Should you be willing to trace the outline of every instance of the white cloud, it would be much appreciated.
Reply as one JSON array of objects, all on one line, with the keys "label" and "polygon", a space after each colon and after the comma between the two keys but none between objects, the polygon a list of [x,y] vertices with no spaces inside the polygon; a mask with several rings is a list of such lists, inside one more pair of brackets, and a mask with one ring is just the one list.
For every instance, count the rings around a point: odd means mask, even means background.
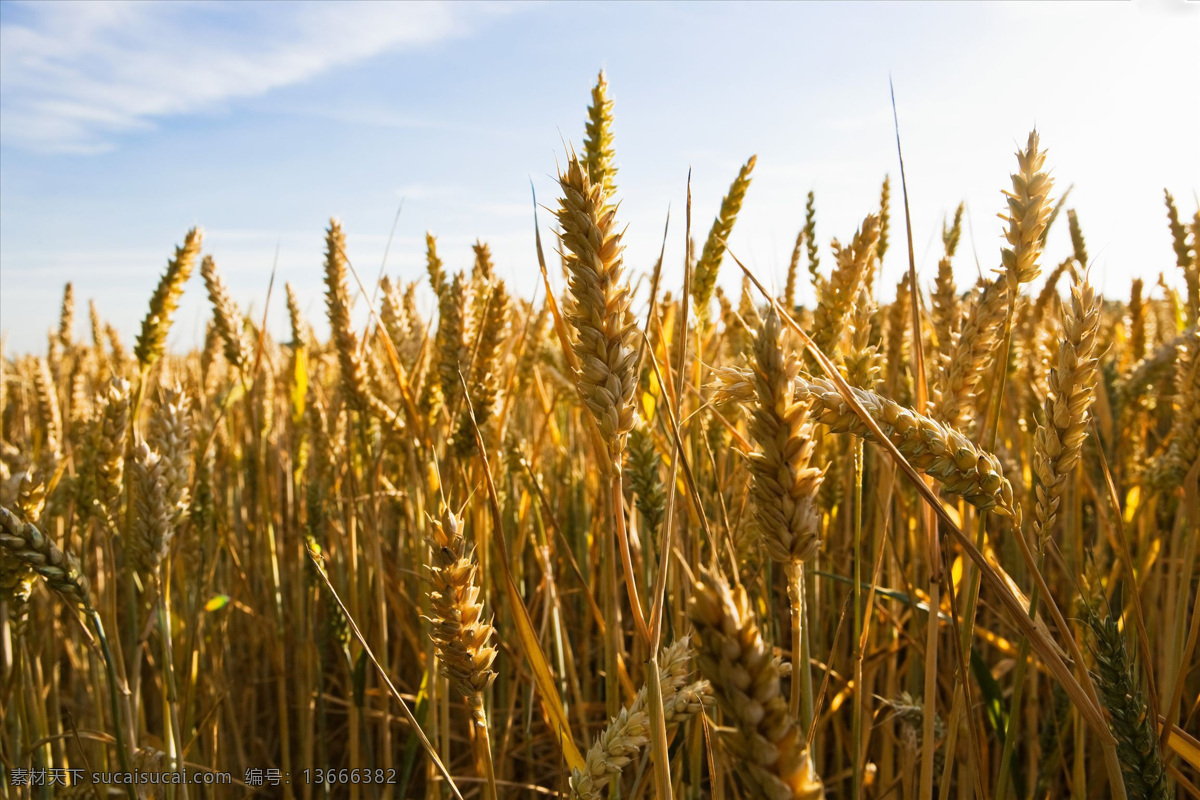
[{"label": "white cloud", "polygon": [[496,13],[506,8],[437,2],[407,3],[348,2],[290,4],[264,3],[151,3],[121,2],[8,3],[0,27],[0,73],[3,77],[0,122],[6,144],[42,152],[90,153],[111,149],[118,134],[152,127],[156,119],[211,109],[231,100],[259,95],[397,48],[427,46],[467,32],[466,12]]}]

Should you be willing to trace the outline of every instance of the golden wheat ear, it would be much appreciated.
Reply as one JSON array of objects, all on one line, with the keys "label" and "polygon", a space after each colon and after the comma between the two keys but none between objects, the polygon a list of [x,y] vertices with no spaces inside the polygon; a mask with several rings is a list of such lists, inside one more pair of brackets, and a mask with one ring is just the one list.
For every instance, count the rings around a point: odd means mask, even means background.
[{"label": "golden wheat ear", "polygon": [[696,265],[692,287],[692,294],[697,316],[703,320],[708,320],[709,306],[729,237],[732,233],[751,181],[751,176],[756,163],[756,156],[752,155],[740,169],[727,194],[723,199],[717,216],[714,220]]},{"label": "golden wheat ear", "polygon": [[780,800],[814,800],[825,797],[823,785],[815,774],[799,722],[790,712],[781,688],[782,666],[765,641],[753,615],[750,599],[743,586],[730,587],[722,576],[704,569],[694,587],[687,611],[699,638],[698,661],[701,673],[711,681],[716,700],[732,730],[721,740],[734,757],[735,765],[752,796]]},{"label": "golden wheat ear", "polygon": [[594,418],[608,448],[610,473],[620,473],[625,440],[636,419],[636,411],[633,399],[637,383],[637,326],[630,309],[631,293],[623,274],[621,234],[617,229],[614,208],[600,185],[592,183],[578,159],[571,155],[566,170],[558,177],[563,194],[558,212],[571,297],[566,317],[577,333],[573,348],[581,366],[576,379],[580,396]]},{"label": "golden wheat ear", "polygon": [[490,621],[484,618],[484,607],[477,575],[478,566],[461,530],[461,519],[447,509],[441,519],[432,523],[429,542],[433,552],[433,561],[429,569],[432,634],[439,657],[453,686],[470,701],[474,713],[482,715],[482,694],[497,676],[492,666],[497,654],[496,648],[490,644],[495,632]]},{"label": "golden wheat ear", "polygon": [[92,608],[90,585],[76,558],[60,549],[33,524],[23,520],[6,508],[0,507],[0,547],[10,559],[10,564],[22,565],[42,577],[50,588],[54,590],[68,602],[86,611]]},{"label": "golden wheat ear", "polygon": [[200,228],[193,228],[188,232],[182,245],[177,248],[151,298],[149,310],[143,322],[135,347],[135,355],[143,371],[147,370],[162,357],[173,316],[202,245],[203,233]]},{"label": "golden wheat ear", "polygon": [[[608,787],[650,742],[650,715],[647,703],[647,687],[643,686],[629,706],[621,709],[588,750],[583,768],[573,770],[570,781],[572,796],[581,800],[599,800],[606,796]],[[701,712],[711,698],[709,681],[705,679],[688,682],[692,652],[689,638],[684,637],[665,649],[659,659],[659,679],[666,727],[674,726]]]},{"label": "golden wheat ear", "polygon": [[1053,209],[1050,197],[1053,181],[1045,170],[1046,153],[1040,149],[1040,138],[1035,128],[1029,135],[1026,149],[1017,152],[1018,171],[1011,176],[1012,190],[1005,193],[1009,212],[1000,216],[1007,224],[1005,237],[1009,247],[1002,249],[1002,263],[1008,289],[1011,295],[1015,297],[1021,285],[1032,282],[1040,273],[1038,262],[1042,251],[1043,234],[1049,222]]}]

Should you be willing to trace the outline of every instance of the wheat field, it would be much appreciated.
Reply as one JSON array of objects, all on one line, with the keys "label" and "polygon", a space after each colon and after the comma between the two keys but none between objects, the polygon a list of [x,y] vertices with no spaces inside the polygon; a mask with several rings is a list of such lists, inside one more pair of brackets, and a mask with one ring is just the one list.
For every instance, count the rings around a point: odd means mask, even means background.
[{"label": "wheat field", "polygon": [[[290,286],[276,286],[265,303],[287,303],[291,338],[279,342],[233,299],[198,227],[171,254],[132,344],[90,306],[90,336],[78,337],[72,285],[43,355],[4,354],[0,379],[0,642],[0,775],[5,797],[366,798],[896,798],[1200,798],[1200,607],[1200,259],[1200,219],[1164,196],[1175,263],[1147,263],[1126,294],[1104,297],[1090,284],[1086,229],[1052,176],[1052,145],[1030,132],[996,191],[1006,239],[978,281],[956,285],[963,208],[945,222],[936,276],[916,273],[899,175],[885,181],[854,232],[821,230],[819,196],[796,210],[796,244],[786,275],[754,275],[726,245],[753,180],[754,157],[737,172],[711,226],[682,213],[687,253],[664,252],[648,275],[625,264],[613,107],[603,73],[592,92],[582,139],[560,158],[558,195],[542,206],[527,263],[542,285],[531,299],[505,288],[482,241],[471,264],[444,264],[429,233],[426,277],[374,279],[348,262],[342,224],[330,221],[323,260],[329,338],[319,340]],[[212,309],[202,348],[172,353],[165,345],[182,292],[206,292]],[[910,265],[895,288],[880,279],[883,255]],[[1044,249],[1051,226],[1069,226],[1071,252]],[[660,280],[672,259],[684,265],[682,285]],[[816,304],[797,305],[800,282],[812,283]]]}]

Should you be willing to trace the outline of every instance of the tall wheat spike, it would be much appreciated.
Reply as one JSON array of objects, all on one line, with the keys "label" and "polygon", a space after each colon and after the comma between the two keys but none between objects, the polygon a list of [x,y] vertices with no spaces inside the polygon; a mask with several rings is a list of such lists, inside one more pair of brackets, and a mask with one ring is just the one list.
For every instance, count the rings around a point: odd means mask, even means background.
[{"label": "tall wheat spike", "polygon": [[815,192],[810,190],[807,196],[805,207],[806,211],[804,235],[806,245],[808,269],[814,288],[819,291],[821,278],[819,270],[820,261],[818,243],[816,237],[816,225]]},{"label": "tall wheat spike", "polygon": [[439,323],[436,338],[436,347],[438,362],[438,375],[443,399],[448,407],[454,408],[461,393],[461,383],[458,370],[465,368],[466,283],[462,274],[458,273],[446,290],[442,292],[439,302]]},{"label": "tall wheat spike", "polygon": [[956,337],[935,389],[937,400],[934,406],[936,417],[952,428],[959,428],[971,416],[973,399],[981,383],[987,375],[998,346],[1008,305],[1009,285],[1003,278],[996,278],[986,284],[981,295],[969,313]]},{"label": "tall wheat spike", "polygon": [[217,270],[215,260],[210,256],[205,256],[201,263],[201,273],[214,311],[213,318],[216,329],[224,345],[224,353],[227,360],[240,375],[248,377],[252,367],[252,357],[250,345],[246,337],[243,320],[235,302],[231,298],[226,287]]},{"label": "tall wheat spike", "polygon": [[72,282],[67,282],[64,287],[60,310],[60,319],[57,337],[61,345],[65,348],[71,347],[73,343],[73,332],[75,313],[75,305],[74,288]]},{"label": "tall wheat spike", "polygon": [[440,298],[446,289],[446,280],[443,262],[438,255],[436,245],[436,237],[430,232],[426,232],[426,250],[427,272],[431,285],[436,297]]},{"label": "tall wheat spike", "polygon": [[185,284],[190,276],[196,259],[201,249],[203,234],[201,228],[193,228],[188,232],[182,245],[177,248],[151,298],[148,312],[142,323],[141,330],[136,342],[134,353],[144,372],[161,358],[170,326]]},{"label": "tall wheat spike", "polygon": [[135,568],[141,572],[155,573],[168,552],[175,531],[172,522],[173,510],[168,502],[166,480],[167,464],[159,453],[153,450],[143,441],[134,447],[132,463],[135,504],[134,524],[130,535],[126,540],[126,549]]},{"label": "tall wheat spike", "polygon": [[1077,213],[1075,209],[1068,209],[1068,221],[1069,229],[1073,250],[1073,255],[1081,268],[1086,268],[1089,262],[1086,248],[1086,244],[1078,218]]},{"label": "tall wheat spike", "polygon": [[1153,471],[1155,483],[1162,489],[1169,491],[1182,485],[1200,455],[1200,329],[1193,328],[1183,335],[1177,349],[1175,396],[1175,413],[1171,427],[1169,444],[1165,453],[1157,460]]},{"label": "tall wheat spike", "polygon": [[877,248],[877,259],[882,262],[889,245],[890,213],[890,176],[886,176],[881,188],[879,213],[880,227]]},{"label": "tall wheat spike", "polygon": [[620,473],[625,439],[635,422],[636,414],[633,398],[637,386],[636,362],[638,355],[636,322],[630,310],[630,290],[623,274],[621,234],[616,228],[615,207],[610,205],[601,185],[592,184],[577,158],[572,156],[558,180],[563,193],[557,215],[561,229],[571,297],[566,316],[577,334],[572,346],[581,365],[577,381],[581,398],[594,417],[608,447],[610,471]]},{"label": "tall wheat spike", "polygon": [[1038,260],[1041,254],[1043,235],[1052,212],[1050,194],[1054,182],[1044,170],[1046,154],[1041,150],[1038,132],[1034,129],[1029,135],[1026,149],[1017,152],[1018,171],[1012,175],[1012,191],[1006,191],[1008,212],[999,216],[1007,223],[1005,235],[1008,247],[1002,249],[1002,264],[1010,296],[1016,298],[1020,285],[1032,282],[1039,274]]},{"label": "tall wheat spike", "polygon": [[808,419],[807,399],[797,396],[795,383],[800,370],[799,360],[794,351],[785,354],[782,339],[782,322],[772,307],[754,339],[753,385],[756,398],[751,415],[749,432],[758,449],[747,455],[752,480],[750,492],[756,523],[769,556],[781,563],[805,562],[815,556],[820,544],[820,513],[816,499],[824,471],[810,465],[814,450],[813,425]]},{"label": "tall wheat spike", "polygon": [[1072,287],[1071,303],[1063,309],[1063,336],[1058,352],[1057,365],[1051,370],[1045,408],[1045,423],[1039,426],[1035,435],[1034,471],[1038,479],[1033,523],[1039,546],[1043,546],[1053,526],[1069,478],[1079,461],[1086,436],[1090,408],[1095,399],[1095,385],[1098,374],[1098,361],[1102,352],[1097,340],[1100,320],[1100,304],[1091,285],[1085,282]]},{"label": "tall wheat spike", "polygon": [[837,351],[850,313],[861,289],[866,280],[868,271],[875,256],[879,233],[879,217],[873,214],[866,217],[861,227],[854,235],[850,246],[839,250],[835,269],[828,279],[822,282],[818,292],[818,300],[814,315],[814,339],[822,351],[831,356]]},{"label": "tall wheat spike", "polygon": [[1200,319],[1200,267],[1193,245],[1200,249],[1200,240],[1196,239],[1189,244],[1187,228],[1181,223],[1174,199],[1170,192],[1164,188],[1165,201],[1177,265],[1183,273],[1187,290],[1187,325],[1195,325]]},{"label": "tall wheat spike", "polygon": [[805,231],[802,227],[797,236],[787,272],[783,301],[785,309],[794,310],[796,305],[796,295],[798,272],[803,250],[805,238]]},{"label": "tall wheat spike", "polygon": [[[510,301],[503,281],[498,279],[492,283],[490,295],[480,312],[482,318],[474,353],[469,383],[475,424],[482,429],[491,419],[497,402],[501,379],[498,368],[502,345],[506,335],[510,310]],[[476,445],[472,426],[464,407],[458,429],[454,436],[457,451],[461,456],[475,451]]]},{"label": "tall wheat spike", "polygon": [[714,220],[694,270],[692,295],[697,315],[707,320],[708,310],[729,237],[732,232],[751,181],[751,175],[756,163],[756,156],[751,156],[739,171],[727,194],[723,199],[717,216]]},{"label": "tall wheat spike", "polygon": [[190,400],[179,384],[163,389],[150,418],[147,443],[163,457],[162,477],[164,501],[170,512],[172,523],[178,526],[188,508],[191,479],[192,449]]}]

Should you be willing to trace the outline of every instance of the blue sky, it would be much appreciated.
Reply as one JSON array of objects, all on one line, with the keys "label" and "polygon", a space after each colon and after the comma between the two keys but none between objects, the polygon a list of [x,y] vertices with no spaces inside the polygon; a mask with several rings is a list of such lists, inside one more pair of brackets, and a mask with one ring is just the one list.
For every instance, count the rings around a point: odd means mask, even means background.
[{"label": "blue sky", "polygon": [[[1093,279],[1111,292],[1126,293],[1132,276],[1176,278],[1161,193],[1168,186],[1190,217],[1200,188],[1200,3],[1171,0],[1123,3],[492,3],[27,3],[0,1],[0,325],[9,351],[43,350],[66,280],[129,337],[136,329],[165,260],[188,227],[197,223],[239,302],[261,312],[277,247],[280,280],[293,283],[313,318],[320,318],[322,231],[331,215],[344,220],[351,258],[365,278],[376,276],[398,204],[404,204],[387,269],[409,280],[422,274],[424,230],[435,231],[449,267],[467,268],[476,236],[491,243],[500,273],[527,295],[537,287],[529,184],[547,207],[555,204],[554,172],[567,142],[579,145],[591,84],[605,67],[615,103],[619,194],[631,268],[645,269],[657,254],[667,206],[671,207],[670,280],[679,280],[686,173],[693,169],[694,234],[701,238],[740,163],[757,153],[759,166],[730,247],[767,277],[781,283],[808,189],[816,189],[820,240],[848,236],[876,203],[884,174],[898,175],[887,80],[894,78],[910,186],[917,266],[930,279],[942,216],[965,199],[970,220],[957,265],[964,283],[998,264],[1003,198],[1017,147],[1036,123],[1060,188],[1075,184],[1070,204],[1078,210],[1094,262]],[[209,313],[198,277],[190,285],[171,341],[178,348],[194,344]],[[884,280],[893,284],[905,266],[898,218]],[[1065,223],[1052,238],[1051,257],[1067,252]],[[277,295],[270,315],[282,334],[285,313]]]}]

